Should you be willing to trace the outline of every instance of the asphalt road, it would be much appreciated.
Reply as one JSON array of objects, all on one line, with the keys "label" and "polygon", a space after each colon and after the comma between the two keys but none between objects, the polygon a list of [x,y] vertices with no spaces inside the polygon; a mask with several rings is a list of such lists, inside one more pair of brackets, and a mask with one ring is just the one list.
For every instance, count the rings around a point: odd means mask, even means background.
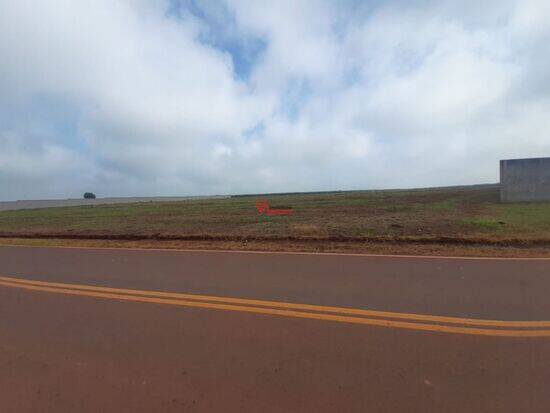
[{"label": "asphalt road", "polygon": [[274,254],[0,247],[0,412],[128,411],[319,412],[546,412],[550,411],[550,260],[503,260],[345,256],[340,255]]}]

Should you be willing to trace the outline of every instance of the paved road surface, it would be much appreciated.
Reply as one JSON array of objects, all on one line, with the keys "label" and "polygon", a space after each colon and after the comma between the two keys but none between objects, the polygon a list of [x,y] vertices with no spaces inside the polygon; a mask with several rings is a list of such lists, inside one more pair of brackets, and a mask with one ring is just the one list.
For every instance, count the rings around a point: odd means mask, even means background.
[{"label": "paved road surface", "polygon": [[0,247],[0,412],[115,411],[334,412],[550,412],[550,323],[540,323],[550,318],[550,261],[433,259],[316,255],[65,249]]}]

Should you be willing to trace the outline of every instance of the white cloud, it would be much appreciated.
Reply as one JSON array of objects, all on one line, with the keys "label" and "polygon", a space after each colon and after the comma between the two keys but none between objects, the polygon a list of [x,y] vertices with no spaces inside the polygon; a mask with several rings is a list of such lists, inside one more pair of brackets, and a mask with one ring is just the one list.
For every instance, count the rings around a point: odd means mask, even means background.
[{"label": "white cloud", "polygon": [[[5,0],[0,15],[0,142],[0,199],[46,196],[77,196],[86,189],[102,195],[192,194],[437,185],[497,181],[498,158],[549,155],[550,61],[546,48],[550,35],[550,10],[544,0],[516,1],[464,2],[335,2],[319,0],[245,2],[240,0],[211,1],[201,4],[202,14],[168,15],[168,1],[128,0],[49,0],[40,2]],[[257,40],[264,47],[249,61],[249,45]],[[244,78],[235,71],[246,59],[250,75]],[[57,183],[48,191],[42,178],[46,176]],[[234,50],[226,44],[241,44],[242,50]]]}]

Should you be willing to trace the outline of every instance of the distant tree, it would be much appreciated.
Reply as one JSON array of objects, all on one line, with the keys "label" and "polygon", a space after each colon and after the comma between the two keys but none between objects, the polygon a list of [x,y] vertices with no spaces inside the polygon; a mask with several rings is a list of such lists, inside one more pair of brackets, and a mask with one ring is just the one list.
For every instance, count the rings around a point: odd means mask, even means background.
[{"label": "distant tree", "polygon": [[90,192],[86,192],[85,194],[84,192],[84,196],[83,194],[84,199],[96,199],[96,195],[95,194]]}]

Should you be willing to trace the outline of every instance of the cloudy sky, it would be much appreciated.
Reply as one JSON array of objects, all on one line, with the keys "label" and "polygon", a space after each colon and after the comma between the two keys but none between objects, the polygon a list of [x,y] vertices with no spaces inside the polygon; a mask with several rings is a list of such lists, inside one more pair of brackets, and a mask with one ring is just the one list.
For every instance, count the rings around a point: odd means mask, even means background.
[{"label": "cloudy sky", "polygon": [[86,190],[102,196],[174,195],[431,186],[497,182],[499,158],[550,156],[550,4],[548,0],[421,1],[251,0],[0,0],[0,200],[79,197]]}]

